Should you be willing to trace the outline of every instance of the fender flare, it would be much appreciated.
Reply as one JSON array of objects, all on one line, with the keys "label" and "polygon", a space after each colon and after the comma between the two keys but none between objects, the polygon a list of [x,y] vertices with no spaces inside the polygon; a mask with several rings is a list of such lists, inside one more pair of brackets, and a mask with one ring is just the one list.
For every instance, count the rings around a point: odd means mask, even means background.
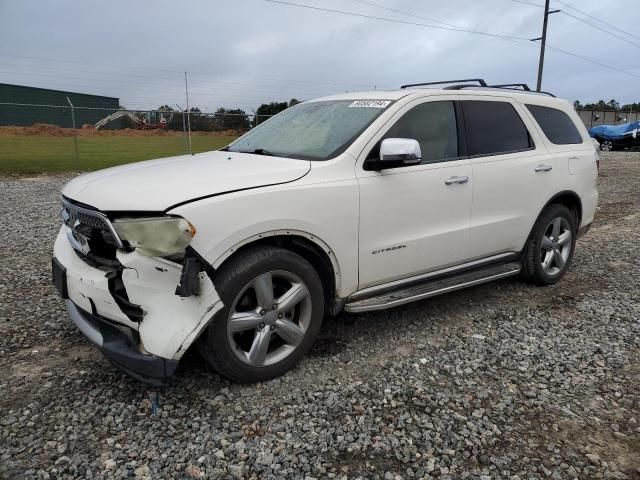
[{"label": "fender flare", "polygon": [[539,211],[537,216],[532,220],[534,221],[530,224],[529,233],[525,240],[525,245],[531,236],[534,227],[538,219],[547,208],[550,205],[558,202],[554,202],[559,198],[565,196],[569,196],[573,198],[576,202],[580,211],[576,213],[578,216],[576,224],[576,227],[579,231],[582,214],[582,201],[579,195],[575,191],[571,190],[564,190],[554,194],[542,207]]},{"label": "fender flare", "polygon": [[266,238],[279,236],[302,237],[313,243],[323,251],[328,256],[334,271],[336,291],[339,291],[341,275],[338,261],[335,254],[328,244],[316,235],[304,231],[293,229],[279,229],[277,230],[271,230],[252,235],[237,243],[220,254],[211,264],[214,269],[218,269],[222,264],[225,261],[239,249],[244,246],[249,244]]}]

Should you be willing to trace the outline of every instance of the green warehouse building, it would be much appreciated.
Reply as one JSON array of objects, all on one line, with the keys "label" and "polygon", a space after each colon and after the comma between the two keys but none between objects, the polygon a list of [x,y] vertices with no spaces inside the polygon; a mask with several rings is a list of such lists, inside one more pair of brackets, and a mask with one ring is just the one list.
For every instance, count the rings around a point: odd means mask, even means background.
[{"label": "green warehouse building", "polygon": [[77,129],[86,124],[94,124],[101,119],[117,110],[119,106],[119,98],[40,88],[0,83],[0,126],[29,126],[35,123],[49,124],[67,128],[72,128],[72,116],[67,97],[75,107],[75,121]]}]

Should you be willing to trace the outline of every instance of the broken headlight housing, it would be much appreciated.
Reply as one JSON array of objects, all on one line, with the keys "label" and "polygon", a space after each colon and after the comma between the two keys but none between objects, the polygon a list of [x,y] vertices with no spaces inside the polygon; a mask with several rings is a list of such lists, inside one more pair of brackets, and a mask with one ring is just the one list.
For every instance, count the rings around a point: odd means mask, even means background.
[{"label": "broken headlight housing", "polygon": [[126,218],[113,220],[113,226],[121,240],[125,241],[140,254],[151,256],[159,256],[164,257],[178,254],[184,251],[195,235],[196,231],[194,226],[184,218],[178,217],[164,216],[166,217]]}]

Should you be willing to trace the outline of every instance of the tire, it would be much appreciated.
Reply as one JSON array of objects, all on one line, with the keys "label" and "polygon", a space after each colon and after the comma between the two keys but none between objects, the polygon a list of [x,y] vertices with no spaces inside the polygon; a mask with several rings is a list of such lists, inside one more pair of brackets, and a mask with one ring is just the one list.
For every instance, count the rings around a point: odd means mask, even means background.
[{"label": "tire", "polygon": [[615,147],[613,141],[604,139],[600,141],[600,150],[603,151],[614,151]]},{"label": "tire", "polygon": [[577,229],[575,216],[566,206],[558,204],[552,204],[545,209],[535,223],[522,255],[522,268],[521,277],[527,282],[538,285],[549,285],[554,284],[560,280],[570,265],[572,260],[575,247]]},{"label": "tire", "polygon": [[282,375],[296,365],[312,346],[321,326],[324,313],[324,293],[319,275],[309,262],[297,254],[281,248],[271,247],[257,247],[242,253],[216,272],[215,287],[224,305],[216,314],[199,340],[198,349],[207,363],[222,375],[235,382],[254,382],[263,381]]}]

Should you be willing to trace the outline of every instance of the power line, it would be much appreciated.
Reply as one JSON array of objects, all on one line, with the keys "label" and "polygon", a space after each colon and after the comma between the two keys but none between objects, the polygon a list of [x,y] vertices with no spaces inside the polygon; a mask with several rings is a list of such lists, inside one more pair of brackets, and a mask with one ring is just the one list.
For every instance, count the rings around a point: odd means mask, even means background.
[{"label": "power line", "polygon": [[555,2],[580,13],[585,16],[597,21],[604,25],[616,30],[620,32],[640,40],[640,36],[634,34],[626,31],[616,26],[604,21],[603,20],[573,6],[560,0],[554,0]]},{"label": "power line", "polygon": [[461,27],[458,25],[452,24],[442,21],[428,17],[422,16],[409,12],[397,9],[391,8],[375,3],[363,0],[352,0],[352,1],[363,4],[376,7],[384,10],[409,16],[426,20],[431,22],[440,24],[455,28],[459,28],[463,29],[465,27]]},{"label": "power line", "polygon": [[[263,0],[267,2],[298,7],[319,11],[342,14],[344,15],[384,21],[423,27],[451,31],[456,31],[466,33],[479,35],[513,41],[528,41],[528,39],[521,37],[497,34],[455,27],[432,25],[421,23],[375,16],[340,10],[331,9],[280,0]],[[419,18],[417,15],[409,14],[410,15]]]},{"label": "power line", "polygon": [[578,54],[571,52],[565,50],[558,47],[552,46],[547,43],[546,47],[550,49],[564,54],[570,56],[601,66],[605,68],[613,70],[636,78],[640,78],[640,75],[603,63],[598,60]]},{"label": "power line", "polygon": [[[292,86],[284,86],[280,87],[268,85],[263,88],[254,88],[261,85],[229,82],[206,82],[198,80],[189,83],[196,84],[189,91],[194,91],[201,89],[215,91],[228,91],[229,87],[225,87],[226,84],[238,88],[242,91],[247,91],[255,93],[276,94],[288,91],[287,95],[298,95],[301,93],[304,95],[319,95],[327,93],[327,89],[309,89],[308,87]],[[148,91],[151,82],[146,82],[139,80],[135,81],[119,79],[107,79],[99,77],[82,77],[66,75],[54,73],[9,71],[0,71],[0,74],[18,76],[34,76],[53,78],[57,78],[86,81],[91,83],[87,85],[91,88],[95,88],[97,84],[101,84],[116,88],[126,88],[111,85],[116,84],[127,85],[126,90],[141,90]],[[170,88],[182,90],[183,86],[178,82],[169,83]],[[152,82],[154,86],[160,86],[169,82],[160,80]],[[219,88],[208,86],[222,84]],[[292,92],[292,90],[303,90],[300,93]],[[79,85],[77,82],[73,85]]]},{"label": "power line", "polygon": [[640,48],[640,44],[637,43],[617,34],[603,28],[595,24],[590,22],[570,13],[565,11],[561,11],[563,14],[579,21],[611,36],[617,38],[630,44]]},{"label": "power line", "polygon": [[[528,39],[521,37],[507,36],[482,32],[469,31],[464,29],[453,28],[429,25],[420,23],[362,14],[338,10],[324,8],[280,0],[263,0],[267,2],[310,9],[314,10],[341,14],[349,16],[378,20],[396,23],[405,24],[422,27],[471,33],[475,33],[486,36],[504,39],[522,45],[531,45]],[[585,61],[638,78],[640,78],[640,76],[625,70],[620,69],[592,59],[555,47],[548,47],[564,54],[579,58]],[[528,43],[520,43],[525,41]]]},{"label": "power line", "polygon": [[[75,60],[58,59],[50,57],[45,57],[25,56],[10,54],[0,53],[0,57],[6,57],[20,59],[27,59],[52,62],[77,64],[84,65],[89,65],[108,68],[117,68],[130,69],[132,68],[169,73],[173,73],[182,76],[184,71],[171,70],[148,67],[142,67],[126,65],[100,64],[100,63],[79,61]],[[363,84],[350,84],[338,82],[324,82],[316,80],[308,80],[287,78],[283,79],[264,77],[240,76],[236,76],[219,74],[215,74],[216,77],[237,78],[241,78],[257,80],[261,82],[265,81],[302,83],[311,84],[339,86],[351,89],[362,87],[371,88],[373,85]],[[190,77],[195,75],[210,77],[212,74],[194,71],[188,71]],[[98,73],[109,73],[107,72],[95,72]],[[134,76],[128,73],[127,75]],[[142,75],[136,75],[142,77]]]},{"label": "power line", "polygon": [[[249,105],[248,101],[252,100],[257,103],[268,101],[273,101],[278,99],[285,100],[292,96],[285,94],[244,94],[228,93],[226,92],[218,94],[189,90],[195,94],[196,103],[209,100],[221,101],[225,99],[231,99],[235,98],[245,100]],[[147,96],[136,93],[132,96],[117,96],[124,103],[131,103],[137,100],[141,100],[140,104],[151,103],[166,103],[176,99],[182,101],[184,97],[184,93],[179,90],[160,90],[156,96]],[[83,84],[65,82],[66,88],[70,85],[74,87],[84,87],[87,85]],[[153,94],[147,88],[145,92]],[[33,83],[29,81],[25,83]]]},{"label": "power line", "polygon": [[[583,23],[607,34],[640,48],[640,44],[639,44],[601,27],[598,25],[583,19],[575,15],[563,10],[560,10],[561,13],[567,16]],[[544,5],[537,4],[523,0],[510,0],[514,2],[535,7],[544,8]],[[555,2],[573,9],[583,14],[592,18],[595,18],[559,0],[554,0]],[[612,26],[610,27],[627,35],[640,39],[639,37]],[[604,24],[606,22],[600,22]]]}]

